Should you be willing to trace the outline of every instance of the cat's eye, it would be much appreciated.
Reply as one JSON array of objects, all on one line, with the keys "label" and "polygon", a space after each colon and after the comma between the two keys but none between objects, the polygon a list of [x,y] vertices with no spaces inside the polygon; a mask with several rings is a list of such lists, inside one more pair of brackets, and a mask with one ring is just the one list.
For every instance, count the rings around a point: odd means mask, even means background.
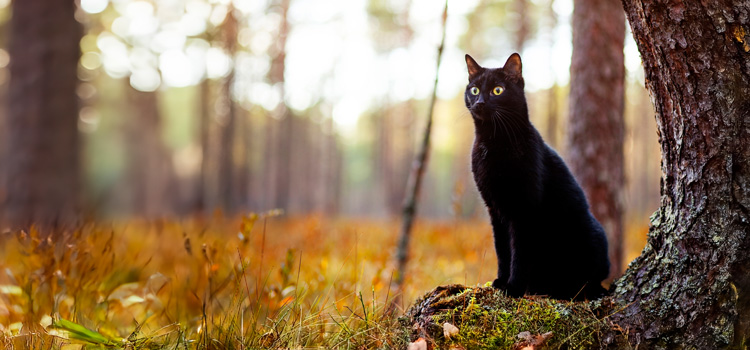
[{"label": "cat's eye", "polygon": [[496,86],[492,91],[494,95],[499,95],[503,93],[504,89],[502,87],[498,86]]},{"label": "cat's eye", "polygon": [[479,94],[479,88],[475,86],[470,88],[470,93],[475,96]]}]

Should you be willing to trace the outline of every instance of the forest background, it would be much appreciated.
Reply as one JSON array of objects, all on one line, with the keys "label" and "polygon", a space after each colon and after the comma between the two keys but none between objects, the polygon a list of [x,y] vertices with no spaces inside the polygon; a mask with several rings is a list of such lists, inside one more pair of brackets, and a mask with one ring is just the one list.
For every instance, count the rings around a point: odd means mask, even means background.
[{"label": "forest background", "polygon": [[[354,262],[349,278],[355,282],[342,295],[370,289],[385,293],[391,273],[391,253],[395,252],[396,226],[406,192],[405,187],[421,135],[436,73],[439,79],[430,158],[418,205],[417,244],[438,248],[416,248],[415,261],[431,260],[441,270],[428,280],[415,280],[406,291],[410,299],[439,282],[484,283],[494,273],[493,254],[485,243],[492,237],[483,205],[474,186],[468,163],[474,127],[462,99],[467,75],[463,55],[468,52],[486,67],[500,66],[513,51],[522,53],[531,120],[548,143],[566,157],[573,1],[565,0],[482,0],[449,2],[445,55],[439,73],[434,68],[440,38],[442,3],[433,1],[341,0],[206,1],[202,0],[81,0],[74,18],[83,25],[77,80],[79,151],[82,166],[78,205],[87,219],[133,228],[146,219],[170,225],[182,221],[187,228],[171,228],[190,254],[189,237],[195,232],[213,232],[219,237],[234,237],[240,227],[239,241],[263,248],[259,261],[258,286],[263,284],[263,253],[272,280],[279,280],[277,305],[286,299],[282,291],[294,276],[290,269],[304,253],[330,282],[329,262]],[[647,93],[638,52],[629,32],[625,42],[624,185],[621,197],[625,230],[625,263],[638,255],[645,243],[649,215],[659,206],[660,159],[652,105]],[[0,106],[8,105],[10,18],[10,0],[0,1]],[[6,108],[0,108],[0,139],[7,140],[11,130],[6,124]],[[252,213],[270,213],[261,233]],[[6,142],[0,142],[2,157],[19,157]],[[357,264],[361,259],[376,261],[373,272]],[[207,218],[229,218],[214,226],[200,225]],[[7,303],[4,311],[10,321],[20,314]],[[155,275],[142,271],[129,283]],[[439,248],[462,241],[451,253]],[[0,186],[0,203],[10,189]],[[163,256],[180,262],[176,251]],[[416,276],[429,266],[414,269]]]},{"label": "forest background", "polygon": [[[288,215],[320,214],[350,217],[390,218],[400,212],[406,182],[426,113],[432,83],[442,4],[426,1],[332,1],[323,6],[314,1],[275,2],[175,1],[84,0],[75,17],[84,24],[77,94],[81,101],[78,128],[82,135],[83,206],[93,219],[175,217],[218,208],[227,213],[281,209]],[[482,1],[452,4],[449,10],[445,59],[440,71],[432,153],[419,209],[422,217],[440,219],[467,219],[485,215],[469,171],[468,155],[473,138],[473,124],[462,102],[466,76],[463,53],[470,53],[486,66],[500,66],[512,51],[522,53],[531,119],[551,146],[566,154],[572,1]],[[630,226],[642,226],[658,203],[659,156],[650,100],[644,88],[640,58],[630,35],[626,36],[625,170],[627,182],[622,196]],[[2,4],[3,36],[0,55],[2,89],[7,89],[9,0]]]}]

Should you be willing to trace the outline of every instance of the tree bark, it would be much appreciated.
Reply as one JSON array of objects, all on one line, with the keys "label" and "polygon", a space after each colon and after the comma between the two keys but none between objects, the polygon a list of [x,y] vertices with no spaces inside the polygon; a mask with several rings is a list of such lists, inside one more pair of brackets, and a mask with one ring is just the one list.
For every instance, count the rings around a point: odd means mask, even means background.
[{"label": "tree bark", "polygon": [[658,1],[624,0],[624,6],[643,60],[647,86],[651,93],[657,114],[656,118],[662,154],[661,206],[653,216],[646,248],[616,284],[614,299],[626,305],[622,311],[613,315],[611,319],[630,331],[629,340],[642,348],[692,348],[696,349],[745,348],[750,330],[750,220],[750,19],[750,2],[678,0]]},{"label": "tree bark", "polygon": [[604,227],[609,242],[610,276],[616,277],[621,275],[623,259],[622,191],[624,182],[623,142],[624,136],[624,53],[625,20],[623,10],[618,0],[576,0],[574,4],[573,21],[573,54],[571,68],[570,111],[568,137],[568,164],[585,192],[590,204],[592,213]]},{"label": "tree bark", "polygon": [[25,225],[33,222],[37,224],[68,223],[75,221],[79,209],[80,167],[78,120],[77,72],[80,49],[79,44],[82,34],[81,25],[74,19],[75,1],[64,1],[25,0],[12,2],[11,40],[9,50],[11,58],[10,67],[9,104],[7,124],[8,150],[2,166],[6,175],[5,218],[11,226]]}]

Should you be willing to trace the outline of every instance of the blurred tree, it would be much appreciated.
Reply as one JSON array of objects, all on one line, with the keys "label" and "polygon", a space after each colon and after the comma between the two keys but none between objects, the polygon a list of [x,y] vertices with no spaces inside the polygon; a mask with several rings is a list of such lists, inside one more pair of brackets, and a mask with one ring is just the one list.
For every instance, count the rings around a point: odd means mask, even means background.
[{"label": "blurred tree", "polygon": [[[628,339],[638,348],[690,348],[702,349],[745,348],[750,334],[750,235],[750,112],[750,20],[750,2],[642,1],[625,0],[623,3],[644,64],[646,83],[656,108],[657,129],[662,152],[661,207],[652,215],[648,243],[641,256],[633,261],[623,277],[617,281],[613,299],[625,307],[609,318],[628,331]],[[589,64],[602,64],[601,60]]]},{"label": "blurred tree", "polygon": [[592,213],[602,224],[608,236],[611,267],[610,276],[615,277],[621,275],[623,260],[623,226],[622,221],[623,205],[622,192],[624,181],[623,169],[624,107],[624,80],[625,70],[623,53],[625,30],[624,12],[619,0],[576,0],[574,4],[573,21],[573,54],[571,68],[570,108],[568,130],[568,161],[572,171],[583,188],[590,203]]},{"label": "blurred tree", "polygon": [[271,181],[265,182],[272,186],[272,194],[268,197],[272,199],[272,206],[276,208],[288,209],[290,197],[291,171],[291,159],[293,131],[293,115],[285,102],[284,89],[284,75],[286,63],[286,48],[290,27],[288,15],[291,0],[274,0],[271,5],[271,10],[277,12],[280,16],[279,26],[277,30],[275,44],[270,48],[271,64],[268,74],[268,80],[280,94],[280,102],[273,113],[278,120],[270,120],[268,133],[269,137],[266,152],[267,165],[271,165]]},{"label": "blurred tree", "polygon": [[330,216],[337,215],[340,209],[340,203],[342,188],[342,169],[343,165],[342,156],[342,152],[338,143],[338,138],[336,133],[333,119],[329,117],[325,119],[321,135],[323,138],[323,159],[321,163],[323,164],[322,194],[320,211]]},{"label": "blurred tree", "polygon": [[518,52],[522,52],[524,49],[531,33],[529,13],[529,4],[528,0],[514,0],[514,8],[517,18],[515,32],[514,49]]},{"label": "blurred tree", "polygon": [[210,127],[212,99],[211,88],[211,81],[205,76],[198,86],[199,91],[198,106],[199,111],[198,115],[199,119],[199,140],[201,148],[201,163],[200,174],[197,179],[196,202],[196,211],[203,212],[210,208],[212,204],[210,197],[210,189],[209,182],[211,178],[211,168],[210,164],[211,154],[211,148]]},{"label": "blurred tree", "polygon": [[233,64],[228,74],[224,79],[218,103],[222,105],[219,125],[218,150],[217,154],[218,160],[217,193],[219,206],[228,214],[234,213],[240,197],[245,195],[240,187],[244,187],[237,174],[237,169],[243,166],[244,162],[238,164],[235,156],[237,127],[241,120],[238,121],[237,105],[234,99],[233,94],[235,79],[235,70],[234,65],[236,61],[238,26],[237,11],[230,4],[225,18],[219,29],[222,36],[222,44],[225,52],[230,58]]},{"label": "blurred tree", "polygon": [[[397,268],[394,281],[396,294],[399,295],[406,277],[406,265],[408,261],[409,243],[413,225],[416,214],[418,200],[422,182],[430,152],[430,144],[434,110],[437,99],[437,88],[440,69],[446,37],[447,18],[448,10],[448,1],[446,0],[442,15],[442,35],[437,51],[437,58],[434,83],[422,139],[412,165],[407,183],[406,194],[402,209],[402,214],[399,238],[396,254],[397,264]],[[395,298],[389,308],[392,309],[395,305],[399,303],[400,296]]]},{"label": "blurred tree", "polygon": [[630,83],[626,99],[626,131],[626,188],[628,188],[627,205],[629,213],[633,218],[646,219],[659,205],[658,189],[660,176],[658,139],[655,132],[654,111],[648,91],[645,86],[637,83]]},{"label": "blurred tree", "polygon": [[162,136],[162,118],[159,110],[158,95],[156,91],[139,91],[132,87],[129,81],[125,80],[129,110],[129,114],[125,126],[125,138],[128,146],[127,192],[130,214],[150,218],[157,218],[174,213],[176,207],[175,202],[179,197],[174,193],[176,184],[171,151],[164,142]]},{"label": "blurred tree", "polygon": [[[460,39],[461,47],[474,57],[485,57],[492,54],[493,47],[487,43],[487,39],[498,32],[488,33],[487,27],[495,23],[505,23],[508,19],[508,12],[505,7],[505,2],[499,2],[488,0],[479,0],[479,2],[473,11],[467,14],[467,19],[468,27],[466,31]],[[501,40],[492,40],[496,42]]]},{"label": "blurred tree", "polygon": [[[394,104],[389,97],[385,97],[378,112],[371,114],[375,136],[373,140],[374,184],[369,195],[378,206],[369,210],[376,212],[383,206],[387,214],[395,216],[401,211],[409,169],[413,156],[416,130],[414,120],[415,101],[412,99]],[[394,50],[408,48],[413,42],[415,33],[410,22],[411,1],[396,2],[381,0],[369,0],[367,9],[370,21],[370,35],[379,53],[384,56],[392,54]]]},{"label": "blurred tree", "polygon": [[[558,138],[558,127],[560,118],[559,103],[558,104],[560,87],[555,72],[554,66],[556,59],[552,54],[549,58],[550,70],[553,77],[553,85],[547,91],[547,106],[546,125],[544,134],[544,138],[547,143],[554,148],[559,151]],[[554,9],[555,0],[549,0],[545,13],[546,13],[548,43],[550,48],[554,47],[556,40],[555,31],[557,27],[558,23],[557,13]]]},{"label": "blurred tree", "polygon": [[76,95],[78,61],[80,56],[79,42],[82,36],[82,28],[75,18],[76,4],[72,1],[23,0],[12,2],[12,13],[10,48],[10,81],[7,125],[8,149],[2,168],[6,175],[5,218],[11,225],[63,223],[74,221],[79,210],[80,166],[78,120],[78,99]]},{"label": "blurred tree", "polygon": [[[7,113],[9,74],[7,65],[9,62],[9,58],[6,50],[8,46],[7,44],[8,40],[9,14],[10,10],[7,6],[0,9],[0,160],[6,159],[6,153],[9,149],[6,123]],[[0,223],[2,220],[3,206],[7,191],[6,186],[7,184],[5,179],[6,173],[0,169]]]}]

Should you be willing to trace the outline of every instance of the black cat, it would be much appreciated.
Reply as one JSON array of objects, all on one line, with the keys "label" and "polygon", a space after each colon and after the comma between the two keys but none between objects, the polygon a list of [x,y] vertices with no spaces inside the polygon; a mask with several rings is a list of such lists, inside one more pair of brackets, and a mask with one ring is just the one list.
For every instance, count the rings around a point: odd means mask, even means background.
[{"label": "black cat", "polygon": [[590,212],[584,193],[558,154],[545,143],[539,133],[529,121],[520,55],[513,53],[502,68],[483,68],[471,56],[465,55],[470,79],[465,94],[465,102],[472,115],[475,126],[475,140],[472,152],[472,170],[477,187],[488,209],[491,219],[498,262],[498,277],[493,283],[494,287],[506,291],[508,295],[516,297],[528,294],[544,295],[558,299],[596,299],[607,293],[600,283],[608,276],[609,266],[607,240],[603,229]]}]

